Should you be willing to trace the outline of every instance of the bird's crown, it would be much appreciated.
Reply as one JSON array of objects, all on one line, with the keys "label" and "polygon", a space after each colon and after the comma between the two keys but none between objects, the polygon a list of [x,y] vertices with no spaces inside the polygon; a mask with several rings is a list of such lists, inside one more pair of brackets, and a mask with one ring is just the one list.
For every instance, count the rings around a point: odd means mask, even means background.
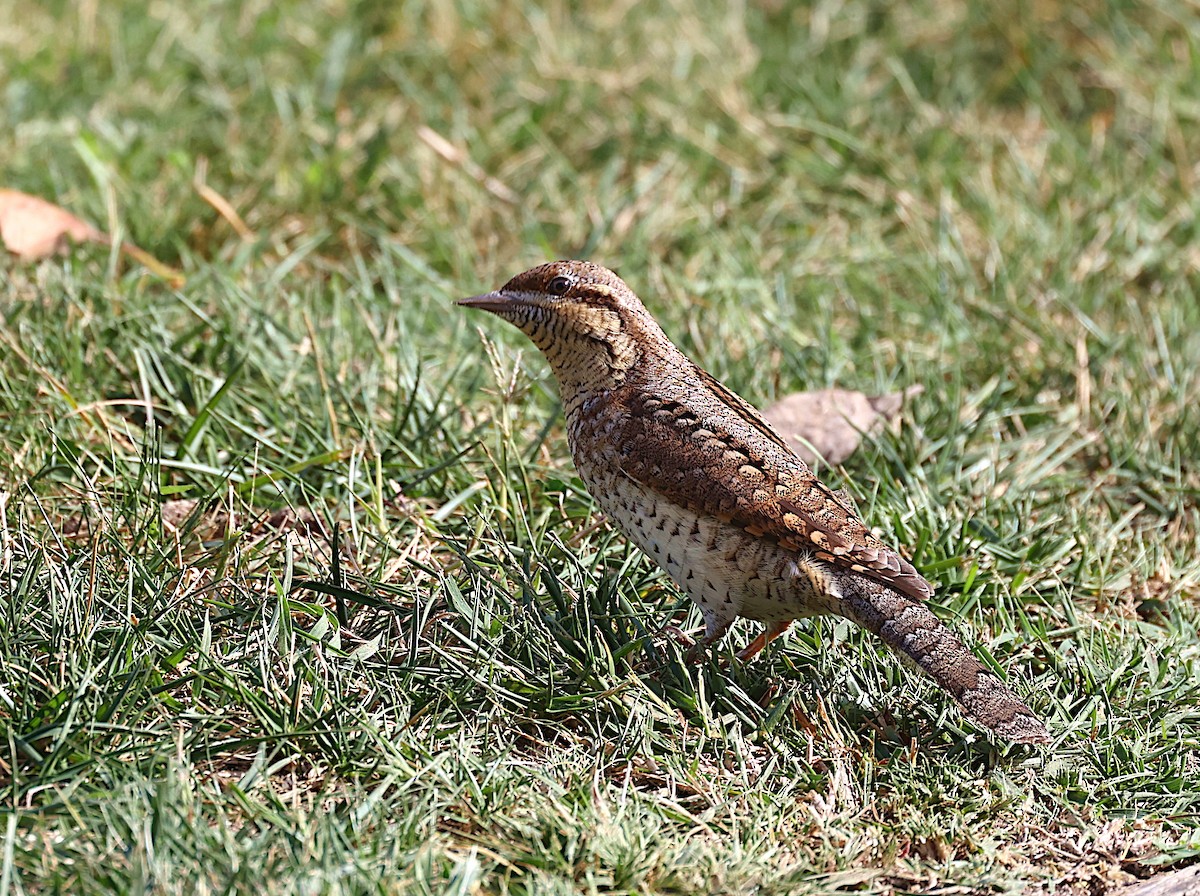
[{"label": "bird's crown", "polygon": [[571,302],[606,305],[610,307],[633,303],[640,304],[630,289],[615,273],[600,265],[580,260],[560,260],[538,266],[514,276],[497,292],[513,296],[535,296]]}]

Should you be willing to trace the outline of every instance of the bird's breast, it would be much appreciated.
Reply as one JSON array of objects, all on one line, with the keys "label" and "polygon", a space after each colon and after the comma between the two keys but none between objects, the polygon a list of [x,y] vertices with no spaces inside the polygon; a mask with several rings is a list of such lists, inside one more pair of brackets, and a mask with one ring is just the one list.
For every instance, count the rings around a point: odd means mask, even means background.
[{"label": "bird's breast", "polygon": [[573,427],[572,449],[579,476],[610,522],[665,571],[704,610],[763,620],[790,619],[829,611],[829,598],[805,572],[808,558],[780,547],[777,543],[751,535],[739,527],[710,514],[695,512],[629,477],[621,468],[623,446],[603,434],[607,427],[602,421],[592,421],[592,425]]}]

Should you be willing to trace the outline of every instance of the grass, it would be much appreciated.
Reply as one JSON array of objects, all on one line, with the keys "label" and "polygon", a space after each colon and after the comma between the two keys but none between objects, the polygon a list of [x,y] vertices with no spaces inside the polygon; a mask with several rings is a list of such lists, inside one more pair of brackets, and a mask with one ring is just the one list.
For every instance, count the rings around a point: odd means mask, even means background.
[{"label": "grass", "polygon": [[[28,267],[6,259],[0,291],[0,892],[551,893],[1097,892],[1200,856],[1200,469],[1200,317],[1195,188],[1200,172],[1200,16],[1186,3],[986,4],[641,4],[577,12],[557,3],[21,4],[0,0],[0,160],[5,186],[48,197],[185,271],[179,290],[95,247]],[[617,267],[686,351],[756,404],[830,383],[871,392],[923,384],[902,431],[866,445],[829,478],[938,585],[938,606],[1040,711],[1056,736],[1046,751],[996,745],[862,633],[828,619],[808,623],[748,667],[729,662],[743,626],[705,667],[688,668],[660,627],[699,623],[685,599],[600,519],[572,469],[547,368],[516,332],[451,304],[545,258],[585,256]],[[245,219],[245,236],[210,202],[202,182]]]}]

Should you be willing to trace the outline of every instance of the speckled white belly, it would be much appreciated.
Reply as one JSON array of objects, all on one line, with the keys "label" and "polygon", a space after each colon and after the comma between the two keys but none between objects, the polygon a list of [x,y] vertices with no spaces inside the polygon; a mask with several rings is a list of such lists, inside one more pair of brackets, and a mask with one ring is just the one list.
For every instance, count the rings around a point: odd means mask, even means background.
[{"label": "speckled white belly", "polygon": [[620,472],[606,474],[593,468],[587,474],[581,469],[585,484],[612,522],[659,565],[699,605],[706,616],[729,621],[737,615],[760,621],[777,621],[830,612],[833,599],[814,577],[815,566],[807,557],[781,549],[778,545],[745,534],[742,530],[711,517],[701,517],[641,487]]}]

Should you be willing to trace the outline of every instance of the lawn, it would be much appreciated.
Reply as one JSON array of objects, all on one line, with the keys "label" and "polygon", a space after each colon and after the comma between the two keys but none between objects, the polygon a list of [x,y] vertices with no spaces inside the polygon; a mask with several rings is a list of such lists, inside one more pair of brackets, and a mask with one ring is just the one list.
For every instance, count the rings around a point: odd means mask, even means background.
[{"label": "lawn", "polygon": [[[113,249],[91,245],[35,263],[0,258],[0,893],[791,893],[1014,892],[1094,894],[1200,859],[1200,188],[1200,10],[1193,4],[915,2],[527,4],[480,2],[0,2],[0,186],[45,197],[183,272],[177,284]],[[698,668],[662,627],[698,628],[690,601],[604,521],[573,471],[552,379],[542,357],[511,326],[453,305],[540,261],[580,256],[617,268],[684,351],[760,408],[793,391],[836,385],[873,394],[921,385],[902,422],[824,475],[938,587],[934,608],[1044,717],[1055,739],[1044,749],[995,742],[863,632],[831,619],[805,622],[749,665],[731,659],[755,628],[746,622]]]}]

